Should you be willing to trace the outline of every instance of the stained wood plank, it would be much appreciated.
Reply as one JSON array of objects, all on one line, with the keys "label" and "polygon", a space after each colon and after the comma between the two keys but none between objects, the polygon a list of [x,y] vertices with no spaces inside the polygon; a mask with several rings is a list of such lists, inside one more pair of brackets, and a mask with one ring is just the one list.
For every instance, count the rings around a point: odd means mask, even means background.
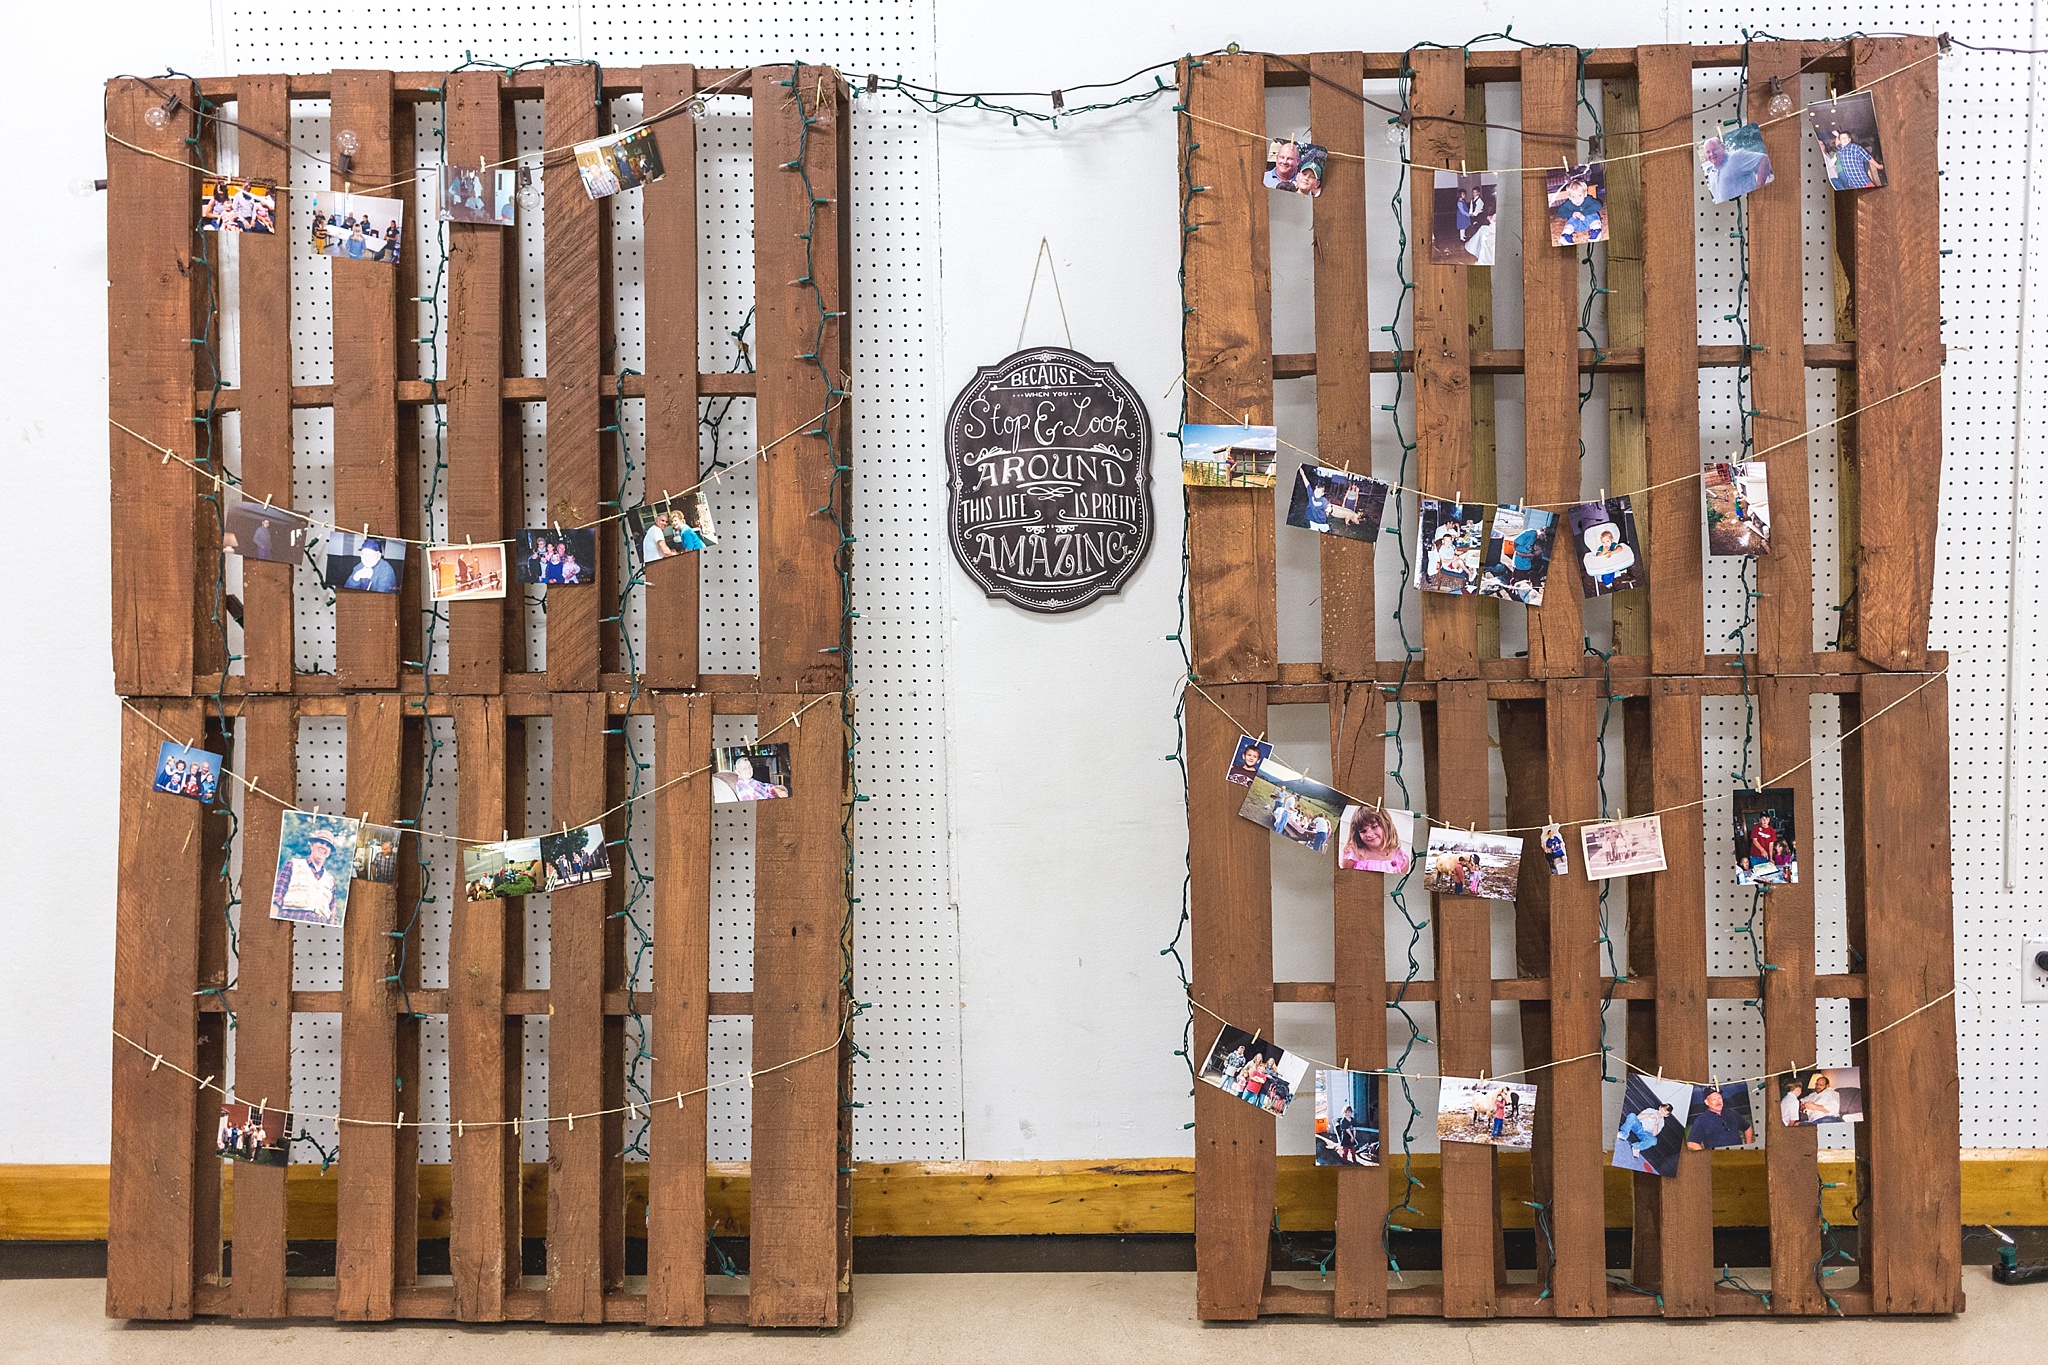
[{"label": "stained wood plank", "polygon": [[[450,542],[497,541],[515,529],[504,524],[505,421],[499,390],[502,375],[507,229],[496,225],[447,223],[449,256],[446,402],[448,478],[448,528]],[[448,602],[449,662],[445,688],[456,693],[491,694],[502,688],[507,613],[503,601],[487,600]],[[495,165],[504,158],[497,73],[467,70],[450,76],[444,117],[447,125],[446,161],[454,166]],[[552,631],[564,598],[586,594],[552,594],[547,618]],[[514,545],[505,551],[510,575],[518,550]],[[522,596],[516,583],[507,583],[508,599]]]},{"label": "stained wood plank", "polygon": [[[1470,381],[1472,416],[1471,445],[1476,496],[1488,502],[1498,497],[1497,423],[1494,376],[1480,374],[1475,363]],[[1474,353],[1493,347],[1493,266],[1467,267],[1467,300],[1470,341]],[[1475,171],[1489,166],[1487,147],[1487,86],[1468,84],[1465,94],[1464,166]],[[1481,658],[1500,658],[1500,600],[1488,597],[1478,602],[1478,653]]]},{"label": "stained wood plank", "polygon": [[[236,823],[230,807],[217,800],[206,803],[200,830],[202,857],[197,911],[199,935],[197,984],[202,991],[219,992],[229,983],[228,921],[232,867],[229,859]],[[189,1255],[202,1284],[220,1285],[225,1273],[222,1162],[210,1158],[218,1128],[217,1092],[202,1088],[195,1099],[191,1143],[199,1158],[195,1165],[195,1218]],[[228,1030],[225,1016],[208,1014],[199,1019],[195,1057],[197,1074],[225,1081],[228,1074]],[[205,723],[206,747],[214,753],[234,755],[233,722],[210,713]]]},{"label": "stained wood plank", "polygon": [[[1338,869],[1334,884],[1335,964],[1335,1042],[1339,1065],[1367,1071],[1384,1065],[1387,1049],[1384,875],[1377,873]],[[1388,1264],[1382,1239],[1390,1192],[1381,1171],[1346,1166],[1337,1171],[1335,1315],[1341,1318],[1385,1317]],[[1330,708],[1334,784],[1369,801],[1385,791],[1386,701],[1374,686],[1344,686]],[[1379,1092],[1382,1153],[1387,1160],[1387,1082],[1375,1080]]]},{"label": "stained wood plank", "polygon": [[[1605,260],[1607,343],[1613,348],[1642,349],[1645,304],[1643,286],[1644,239],[1642,159],[1639,155],[1641,121],[1636,81],[1616,79],[1601,83],[1607,163],[1608,233]],[[1649,486],[1642,375],[1618,372],[1608,377],[1606,392],[1609,482],[1612,489],[1629,491]],[[1614,650],[1623,655],[1644,656],[1649,653],[1651,593],[1631,592],[1612,596]],[[1651,539],[1649,499],[1639,498],[1634,502],[1640,547],[1647,556]]]},{"label": "stained wood plank", "polygon": [[[1187,384],[1182,421],[1196,424],[1273,423],[1269,230],[1262,148],[1253,141],[1198,122],[1185,125],[1181,172],[1201,191],[1190,196],[1183,233],[1186,315],[1183,344]],[[1273,494],[1263,489],[1186,489],[1191,651],[1196,674],[1207,683],[1273,679],[1278,663]],[[1261,59],[1254,55],[1213,55],[1183,62],[1181,86],[1191,114],[1237,127],[1264,127],[1265,102]]]},{"label": "stained wood plank", "polygon": [[[1551,875],[1548,861],[1531,848],[1520,869],[1514,907],[1514,948],[1517,977],[1493,981],[1493,999],[1516,999],[1522,1034],[1522,1065],[1527,1068],[1547,1067],[1553,1056],[1549,990],[1551,950]],[[1508,828],[1543,826],[1551,819],[1547,706],[1543,699],[1501,701],[1497,708],[1500,758],[1505,785],[1505,812]],[[1530,1156],[1531,1199],[1548,1205],[1552,1197],[1553,1114],[1550,1099],[1551,1073],[1542,1069],[1529,1078],[1540,1090]],[[1539,1238],[1535,1249],[1539,1272],[1547,1275],[1554,1259],[1549,1245]],[[1403,988],[1412,993],[1425,988],[1424,982]],[[1512,1202],[1504,1208],[1504,1216],[1514,1213]]]}]

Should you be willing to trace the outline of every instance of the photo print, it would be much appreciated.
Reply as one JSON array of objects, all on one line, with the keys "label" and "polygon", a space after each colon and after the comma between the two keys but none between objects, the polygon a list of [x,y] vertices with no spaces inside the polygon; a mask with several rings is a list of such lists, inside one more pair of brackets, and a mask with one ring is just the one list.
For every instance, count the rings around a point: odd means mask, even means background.
[{"label": "photo print", "polygon": [[584,827],[543,836],[539,840],[539,851],[547,871],[547,890],[551,891],[608,879],[612,872],[602,823],[594,823]]},{"label": "photo print", "polygon": [[1361,541],[1371,541],[1379,534],[1389,486],[1381,481],[1345,470],[1304,463],[1298,470],[1287,516],[1287,525]]},{"label": "photo print", "polygon": [[263,561],[292,564],[300,562],[306,553],[311,532],[307,520],[293,513],[239,496],[229,496],[223,506],[223,552]]},{"label": "photo print", "polygon": [[1425,497],[1419,500],[1419,539],[1412,585],[1419,590],[1453,595],[1471,595],[1477,593],[1484,543],[1483,506]]},{"label": "photo print", "polygon": [[1414,816],[1413,812],[1352,803],[1344,808],[1339,827],[1338,866],[1344,869],[1404,876],[1412,866]]},{"label": "photo print", "polygon": [[283,811],[277,867],[270,904],[270,918],[305,925],[337,928],[343,924],[354,868],[359,827],[355,819],[289,810]]},{"label": "photo print", "polygon": [[1496,511],[1487,543],[1478,586],[1479,594],[1521,603],[1530,607],[1541,607],[1550,563],[1557,517],[1552,512],[1506,504]]},{"label": "photo print", "polygon": [[785,798],[790,794],[790,756],[787,742],[726,747],[716,750],[713,778],[713,804]]},{"label": "photo print", "polygon": [[662,559],[702,550],[717,543],[717,536],[707,497],[699,492],[689,492],[663,501],[644,504],[626,511],[626,518],[632,541],[643,565],[650,565]]},{"label": "photo print", "polygon": [[352,875],[354,879],[381,884],[394,884],[397,875],[400,832],[397,828],[366,824],[358,827]]},{"label": "photo print", "polygon": [[1774,178],[1773,167],[1764,144],[1761,127],[1754,122],[1724,129],[1706,138],[1701,145],[1698,163],[1713,203],[1724,203],[1771,184]]},{"label": "photo print", "polygon": [[1708,545],[1711,555],[1759,557],[1768,552],[1770,531],[1768,498],[1767,465],[1762,461],[1711,464],[1703,473],[1707,510]]},{"label": "photo print", "polygon": [[1568,875],[1570,870],[1567,848],[1559,824],[1551,823],[1542,828],[1540,841],[1552,875],[1557,876]]},{"label": "photo print", "polygon": [[331,589],[389,594],[397,592],[402,584],[406,546],[403,540],[339,531],[328,535],[324,542],[325,565],[321,581]]},{"label": "photo print", "polygon": [[1490,266],[1495,265],[1495,236],[1498,207],[1498,175],[1488,172],[1465,173],[1440,169],[1434,172],[1430,257],[1431,263],[1447,265]]},{"label": "photo print", "polygon": [[1661,838],[1661,820],[1657,815],[1581,825],[1582,851],[1589,881],[1666,871],[1666,860]]},{"label": "photo print", "polygon": [[1641,559],[1637,531],[1630,498],[1623,495],[1573,507],[1566,514],[1582,571],[1584,596],[1589,599],[1644,586],[1648,577]]},{"label": "photo print", "polygon": [[1863,91],[1808,105],[1807,112],[1824,158],[1826,175],[1832,188],[1839,191],[1884,187],[1887,179],[1877,128],[1873,92]]},{"label": "photo print", "polygon": [[1738,885],[1789,885],[1798,883],[1797,839],[1794,814],[1795,788],[1769,788],[1760,790],[1737,790],[1733,795]]},{"label": "photo print", "polygon": [[437,173],[440,221],[495,226],[513,226],[515,219],[516,173],[511,170],[460,167],[442,164]]},{"label": "photo print", "polygon": [[1425,851],[1425,890],[1433,893],[1506,901],[1514,901],[1524,843],[1521,837],[1432,826]]},{"label": "photo print", "polygon": [[282,1110],[265,1108],[261,1105],[236,1102],[220,1105],[217,1126],[215,1155],[220,1158],[263,1166],[283,1167],[288,1164],[292,1122],[291,1113]]},{"label": "photo print", "polygon": [[1267,188],[1298,193],[1311,197],[1320,196],[1327,159],[1326,148],[1305,140],[1273,139],[1269,141],[1263,183]]},{"label": "photo print", "polygon": [[1274,488],[1277,453],[1277,428],[1267,426],[1184,424],[1181,429],[1183,485],[1188,486],[1255,488]]},{"label": "photo print", "polygon": [[261,235],[274,235],[276,230],[276,200],[274,187],[268,183],[237,180],[202,180],[200,189],[201,203],[201,225],[204,230],[222,232],[243,232]]},{"label": "photo print", "polygon": [[521,584],[549,586],[587,585],[596,581],[597,570],[596,532],[594,528],[559,530],[540,528],[518,531],[516,568],[517,579]]},{"label": "photo print", "polygon": [[224,761],[224,756],[175,741],[167,740],[160,743],[156,772],[152,785],[153,791],[185,797],[210,804],[215,797]]},{"label": "photo print", "polygon": [[466,900],[473,902],[542,894],[546,884],[545,865],[541,855],[541,839],[530,837],[463,847],[463,872]]},{"label": "photo print", "polygon": [[1319,1165],[1342,1165],[1376,1167],[1381,1164],[1381,1141],[1379,1109],[1380,1073],[1322,1069],[1317,1072],[1314,1122],[1315,1162]]},{"label": "photo print", "polygon": [[1239,815],[1319,854],[1326,851],[1342,820],[1345,807],[1355,803],[1335,789],[1311,779],[1270,759],[1262,762],[1240,809]]},{"label": "photo print", "polygon": [[426,549],[429,595],[431,601],[457,601],[504,598],[507,594],[504,544],[469,545],[431,545]]},{"label": "photo print", "polygon": [[1693,1086],[1686,1132],[1686,1146],[1692,1150],[1713,1150],[1751,1146],[1756,1140],[1749,1087],[1746,1081],[1715,1086]]},{"label": "photo print", "polygon": [[1307,1059],[1292,1055],[1269,1039],[1258,1038],[1248,1031],[1225,1024],[1211,1048],[1199,1073],[1202,1080],[1227,1093],[1277,1116],[1284,1112],[1307,1070]]},{"label": "photo print", "polygon": [[1776,1078],[1781,1123],[1787,1127],[1813,1126],[1836,1123],[1861,1123],[1865,1114],[1859,1067],[1814,1068]]},{"label": "photo print", "polygon": [[1686,1146],[1687,1124],[1694,1088],[1689,1083],[1630,1073],[1627,1078],[1611,1164],[1617,1168],[1669,1178],[1678,1175],[1678,1162]]},{"label": "photo print", "polygon": [[1507,1150],[1530,1150],[1533,1142],[1534,1120],[1538,1094],[1537,1086],[1471,1078],[1443,1077],[1440,1081],[1437,1130],[1440,1140],[1490,1145]]},{"label": "photo print", "polygon": [[404,204],[401,200],[330,191],[312,191],[309,195],[312,201],[311,248],[316,255],[376,261],[387,265],[400,264]]},{"label": "photo print", "polygon": [[575,145],[574,150],[577,168],[585,189],[591,199],[600,199],[659,180],[665,172],[652,128],[642,126]]},{"label": "photo print", "polygon": [[1608,235],[1605,202],[1604,166],[1596,163],[1571,168],[1561,167],[1546,173],[1546,197],[1550,212],[1551,241],[1553,246],[1570,246],[1607,241]]},{"label": "photo print", "polygon": [[1241,785],[1249,786],[1255,778],[1261,765],[1270,757],[1272,745],[1249,736],[1242,736],[1239,742],[1227,777],[1229,781]]}]

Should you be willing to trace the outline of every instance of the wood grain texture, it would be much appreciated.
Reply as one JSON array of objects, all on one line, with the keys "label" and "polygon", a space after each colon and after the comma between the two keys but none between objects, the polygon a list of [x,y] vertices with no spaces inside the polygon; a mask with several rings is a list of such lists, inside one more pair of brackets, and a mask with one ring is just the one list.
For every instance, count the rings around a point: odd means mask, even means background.
[{"label": "wood grain texture", "polygon": [[[1385,912],[1383,873],[1338,869],[1334,880],[1335,989],[1335,1039],[1338,1065],[1363,1070],[1378,1069],[1387,1055]],[[1339,1253],[1335,1272],[1334,1311],[1339,1318],[1385,1317],[1388,1267],[1382,1237],[1388,1206],[1388,1184],[1379,1171],[1345,1166],[1338,1171],[1336,1222]],[[1385,785],[1386,702],[1377,688],[1369,685],[1346,685],[1330,707],[1333,784],[1368,801],[1381,798]],[[1377,1079],[1383,1158],[1387,1151],[1387,1081]]]},{"label": "wood grain texture", "polygon": [[[287,228],[272,235],[242,234],[238,239],[241,495],[287,509],[292,504],[293,428],[291,389],[292,233]],[[243,631],[241,648],[246,686],[252,691],[288,692],[292,687],[295,565],[242,558]],[[290,121],[285,75],[242,76],[234,117],[246,128],[287,139]],[[289,181],[288,153],[258,137],[244,134],[239,141],[240,172],[253,179],[275,184]]]},{"label": "wood grain texture", "polygon": [[[1610,347],[1642,349],[1645,321],[1644,272],[1643,159],[1637,155],[1642,141],[1637,85],[1633,80],[1602,81],[1602,125],[1606,133],[1608,229],[1605,263],[1607,342]],[[1643,379],[1640,373],[1616,373],[1608,377],[1606,391],[1609,485],[1624,492],[1649,486]],[[1611,597],[1614,649],[1623,656],[1648,656],[1652,592],[1628,592]],[[1652,508],[1647,497],[1634,499],[1639,545],[1646,557],[1650,554]]]},{"label": "wood grain texture", "polygon": [[[507,229],[494,224],[447,223],[449,249],[447,371],[445,386],[447,431],[448,538],[451,543],[498,541],[517,529],[505,523],[505,411],[499,395],[502,377]],[[447,603],[449,649],[446,688],[455,693],[491,695],[502,688],[507,620],[504,601],[488,599]],[[456,166],[496,165],[504,156],[496,72],[467,70],[448,77],[446,163]],[[504,548],[507,578],[516,579],[517,544]],[[549,602],[550,631],[562,598],[581,594],[560,593]],[[507,581],[508,599],[522,596],[516,581]]]},{"label": "wood grain texture", "polygon": [[[1186,125],[1182,173],[1202,190],[1189,198],[1183,235],[1186,318],[1183,344],[1186,381],[1183,422],[1198,424],[1271,424],[1273,419],[1269,226],[1262,145],[1200,122]],[[1194,670],[1205,683],[1265,680],[1278,676],[1274,493],[1260,489],[1185,488],[1191,642]],[[1182,64],[1183,97],[1191,113],[1235,127],[1262,127],[1266,118],[1262,58],[1246,54],[1210,56]]]},{"label": "wood grain texture", "polygon": [[[1488,502],[1498,499],[1498,427],[1493,376],[1479,374],[1475,365],[1470,381],[1472,420],[1471,443],[1476,497]],[[1469,337],[1474,354],[1494,346],[1493,266],[1473,266],[1466,269]],[[1465,93],[1464,166],[1475,171],[1489,166],[1487,147],[1487,86],[1467,85]],[[1500,614],[1503,603],[1487,596],[1478,602],[1478,654],[1482,659],[1500,657]]]}]

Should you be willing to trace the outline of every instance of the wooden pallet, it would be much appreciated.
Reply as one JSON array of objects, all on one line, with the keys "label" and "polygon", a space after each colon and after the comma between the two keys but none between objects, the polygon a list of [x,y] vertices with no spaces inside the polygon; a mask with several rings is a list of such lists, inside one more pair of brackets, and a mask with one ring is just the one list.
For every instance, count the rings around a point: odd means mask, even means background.
[{"label": "wooden pallet", "polygon": [[[1694,70],[1747,65],[1752,92],[1802,71],[1876,89],[1890,187],[1839,199],[1841,284],[1854,315],[1830,346],[1803,345],[1800,150],[1804,121],[1774,123],[1766,135],[1780,178],[1748,198],[1751,352],[1700,346],[1695,330],[1693,159],[1683,151],[1609,164],[1617,233],[1605,252],[1611,349],[1579,349],[1579,253],[1549,246],[1539,173],[1522,186],[1524,349],[1492,351],[1488,272],[1429,263],[1432,172],[1416,169],[1407,188],[1410,350],[1370,349],[1387,319],[1366,312],[1366,239],[1388,210],[1366,199],[1358,155],[1375,155],[1384,115],[1355,98],[1364,79],[1405,79],[1414,163],[1483,168],[1485,142],[1460,123],[1487,82],[1521,83],[1521,166],[1576,160],[1580,54],[1568,49],[1216,56],[1183,63],[1187,420],[1272,422],[1275,380],[1314,375],[1318,448],[1332,461],[1370,451],[1374,372],[1408,372],[1421,488],[1494,497],[1491,374],[1524,375],[1529,501],[1579,499],[1580,374],[1613,370],[1608,421],[1616,490],[1679,481],[1638,500],[1650,587],[1617,599],[1613,686],[1624,721],[1628,809],[1677,808],[1702,799],[1701,697],[1751,691],[1761,711],[1763,772],[1778,774],[1809,756],[1811,696],[1837,696],[1844,730],[1898,702],[1843,750],[1851,973],[1816,979],[1812,884],[1770,891],[1763,977],[1708,977],[1705,887],[1726,862],[1725,804],[1664,817],[1668,870],[1630,885],[1628,979],[1603,977],[1596,887],[1577,874],[1553,881],[1532,849],[1516,906],[1517,978],[1493,979],[1489,903],[1444,896],[1433,910],[1437,977],[1405,992],[1435,1002],[1440,1072],[1479,1076],[1491,1065],[1491,1002],[1521,1000],[1527,1065],[1598,1051],[1603,999],[1627,999],[1629,1061],[1705,1078],[1710,998],[1762,998],[1771,1068],[1814,1062],[1817,999],[1848,998],[1855,1037],[1903,1020],[1856,1051],[1872,1111],[1856,1130],[1861,1273],[1825,1280],[1815,1131],[1767,1125],[1773,1263],[1769,1304],[1716,1282],[1709,1154],[1686,1152],[1678,1178],[1637,1177],[1632,1293],[1611,1292],[1606,1267],[1600,1060],[1567,1061],[1541,1073],[1533,1186],[1551,1221],[1538,1284],[1508,1281],[1501,1256],[1502,1191],[1493,1148],[1446,1142],[1441,1158],[1442,1285],[1391,1287],[1383,1239],[1390,1183],[1382,1170],[1339,1170],[1333,1280],[1313,1292],[1272,1281],[1275,1121],[1207,1084],[1195,1087],[1198,1310],[1207,1320],[1302,1312],[1344,1318],[1820,1314],[1932,1314],[1960,1309],[1958,1085],[1953,1005],[1946,689],[1927,643],[1942,432],[1938,384],[1890,399],[1940,368],[1934,38],[1874,38],[1848,43],[1603,49],[1586,55],[1617,153],[1691,139]],[[1368,800],[1381,796],[1389,700],[1420,704],[1431,813],[1445,824],[1489,824],[1489,713],[1497,710],[1511,826],[1597,817],[1596,744],[1608,668],[1585,652],[1573,566],[1555,567],[1524,658],[1498,659],[1498,617],[1478,599],[1422,594],[1419,658],[1376,660],[1374,546],[1329,536],[1321,542],[1322,661],[1296,664],[1278,657],[1272,492],[1200,488],[1187,492],[1192,671],[1212,699],[1186,705],[1194,999],[1199,1009],[1271,1035],[1276,1000],[1333,1004],[1337,1053],[1370,1066],[1388,1055],[1382,877],[1336,874],[1334,981],[1273,984],[1271,835],[1236,814],[1243,790],[1221,781],[1241,732],[1264,734],[1272,704],[1327,704],[1335,785]],[[1844,595],[1856,588],[1842,652],[1815,651],[1805,443],[1771,455],[1772,553],[1759,563],[1759,625],[1749,657],[1709,656],[1703,630],[1699,370],[1750,361],[1759,449],[1806,432],[1805,370],[1844,368],[1843,410],[1889,397],[1843,432]],[[1304,85],[1315,139],[1333,151],[1313,212],[1316,354],[1274,356],[1263,143],[1268,88]],[[1813,830],[1811,771],[1794,776],[1801,830]],[[1197,1013],[1198,1050],[1215,1021]]]},{"label": "wooden pallet", "polygon": [[[830,715],[845,700],[847,467],[849,439],[848,115],[843,83],[829,68],[724,71],[674,65],[604,70],[603,97],[640,93],[650,114],[707,89],[755,95],[756,372],[699,374],[695,122],[676,116],[654,125],[668,177],[644,189],[646,366],[622,391],[646,402],[646,487],[681,490],[697,483],[699,397],[751,395],[762,440],[793,433],[758,463],[760,671],[744,677],[699,673],[696,556],[662,565],[645,591],[649,648],[630,677],[610,614],[629,567],[615,523],[602,528],[600,587],[550,594],[546,671],[526,671],[519,597],[448,605],[448,672],[425,676],[418,549],[402,597],[339,595],[336,675],[294,672],[292,568],[245,560],[243,672],[231,675],[214,600],[222,564],[207,480],[118,430],[113,433],[114,671],[125,699],[114,1027],[113,1118],[107,1312],[120,1318],[313,1317],[836,1326],[850,1283],[849,906],[842,837],[851,803],[845,730]],[[545,170],[546,376],[521,363],[515,266],[499,228],[450,224],[445,374],[420,375],[411,253],[432,242],[433,224],[411,224],[405,269],[334,267],[332,384],[291,383],[291,232],[239,239],[241,372],[222,394],[197,359],[221,251],[197,231],[198,174],[184,164],[215,143],[186,103],[163,130],[144,121],[164,95],[128,78],[107,91],[108,146],[112,417],[189,460],[207,414],[238,411],[246,492],[291,505],[293,409],[332,407],[336,521],[420,536],[420,426],[445,402],[450,539],[498,540],[522,525],[518,402],[546,404],[548,519],[572,526],[603,516],[620,480],[616,376],[604,373],[610,333],[610,206],[586,197],[571,159]],[[420,803],[427,717],[453,717],[459,835],[490,840],[522,822],[527,720],[551,721],[553,810],[564,819],[613,807],[629,788],[619,720],[628,709],[654,716],[657,795],[640,809],[655,828],[654,991],[626,998],[622,877],[551,896],[549,990],[528,990],[523,901],[454,906],[448,988],[419,987],[414,858],[395,887],[356,883],[345,928],[342,990],[293,990],[293,928],[245,905],[231,991],[221,850],[228,817],[151,791],[159,726],[222,751],[239,729],[253,781],[292,801],[300,719],[346,717],[347,811],[394,825]],[[331,100],[333,127],[356,130],[355,187],[395,181],[434,149],[415,145],[413,105],[445,98],[448,161],[499,163],[512,153],[515,101],[538,101],[551,149],[609,129],[595,67],[575,64],[519,73],[264,75],[200,81],[200,92],[246,128],[289,140],[292,100]],[[590,1114],[625,1104],[627,1010],[652,1017],[653,1095],[693,1094],[651,1110],[645,1285],[625,1281],[627,1194],[620,1115],[549,1128],[545,1284],[521,1279],[520,1137],[508,1126],[469,1127],[452,1136],[449,1282],[420,1283],[418,1158],[419,1014],[447,1016],[452,1116],[483,1125],[520,1115],[522,1017],[548,1017],[549,1114]],[[207,1094],[152,1058],[204,1077],[234,1074],[238,1094],[290,1107],[293,1015],[339,1012],[341,1113],[394,1126],[342,1126],[335,1281],[306,1286],[287,1274],[285,1171],[243,1166],[226,1224]],[[755,714],[764,729],[816,700],[820,722],[783,730],[802,780],[757,812],[753,990],[709,991],[712,717]],[[707,1020],[751,1014],[755,1068],[807,1057],[754,1082],[748,1293],[706,1293]],[[254,795],[240,803],[244,887],[262,887],[277,856],[281,807]],[[288,181],[286,152],[245,131],[238,145],[247,175]]]}]

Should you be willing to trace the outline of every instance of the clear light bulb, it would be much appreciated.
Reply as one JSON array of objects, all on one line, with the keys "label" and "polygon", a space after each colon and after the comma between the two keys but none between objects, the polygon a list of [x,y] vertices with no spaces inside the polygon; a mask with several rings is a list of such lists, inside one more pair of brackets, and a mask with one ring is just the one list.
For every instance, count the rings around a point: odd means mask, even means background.
[{"label": "clear light bulb", "polygon": [[1388,121],[1385,133],[1386,140],[1389,145],[1398,148],[1404,144],[1406,136],[1406,117],[1397,117]]},{"label": "clear light bulb", "polygon": [[1784,88],[1782,80],[1774,77],[1769,84],[1770,96],[1766,107],[1768,115],[1774,118],[1784,118],[1794,111],[1794,101],[1790,93]]},{"label": "clear light bulb", "polygon": [[529,210],[535,209],[541,204],[541,192],[539,183],[534,176],[530,167],[522,165],[517,172],[518,187],[516,193],[516,199],[520,206]]},{"label": "clear light bulb", "polygon": [[178,105],[178,100],[174,97],[161,105],[151,106],[143,115],[143,122],[153,130],[162,131],[168,127],[173,113]]},{"label": "clear light bulb", "polygon": [[75,177],[69,183],[70,193],[80,198],[88,198],[106,188],[106,181],[89,177]]},{"label": "clear light bulb", "polygon": [[334,149],[345,156],[353,157],[360,150],[360,139],[353,129],[342,129],[334,135]]},{"label": "clear light bulb", "polygon": [[694,121],[701,121],[708,113],[708,103],[702,96],[691,99],[685,106],[686,114]]}]

